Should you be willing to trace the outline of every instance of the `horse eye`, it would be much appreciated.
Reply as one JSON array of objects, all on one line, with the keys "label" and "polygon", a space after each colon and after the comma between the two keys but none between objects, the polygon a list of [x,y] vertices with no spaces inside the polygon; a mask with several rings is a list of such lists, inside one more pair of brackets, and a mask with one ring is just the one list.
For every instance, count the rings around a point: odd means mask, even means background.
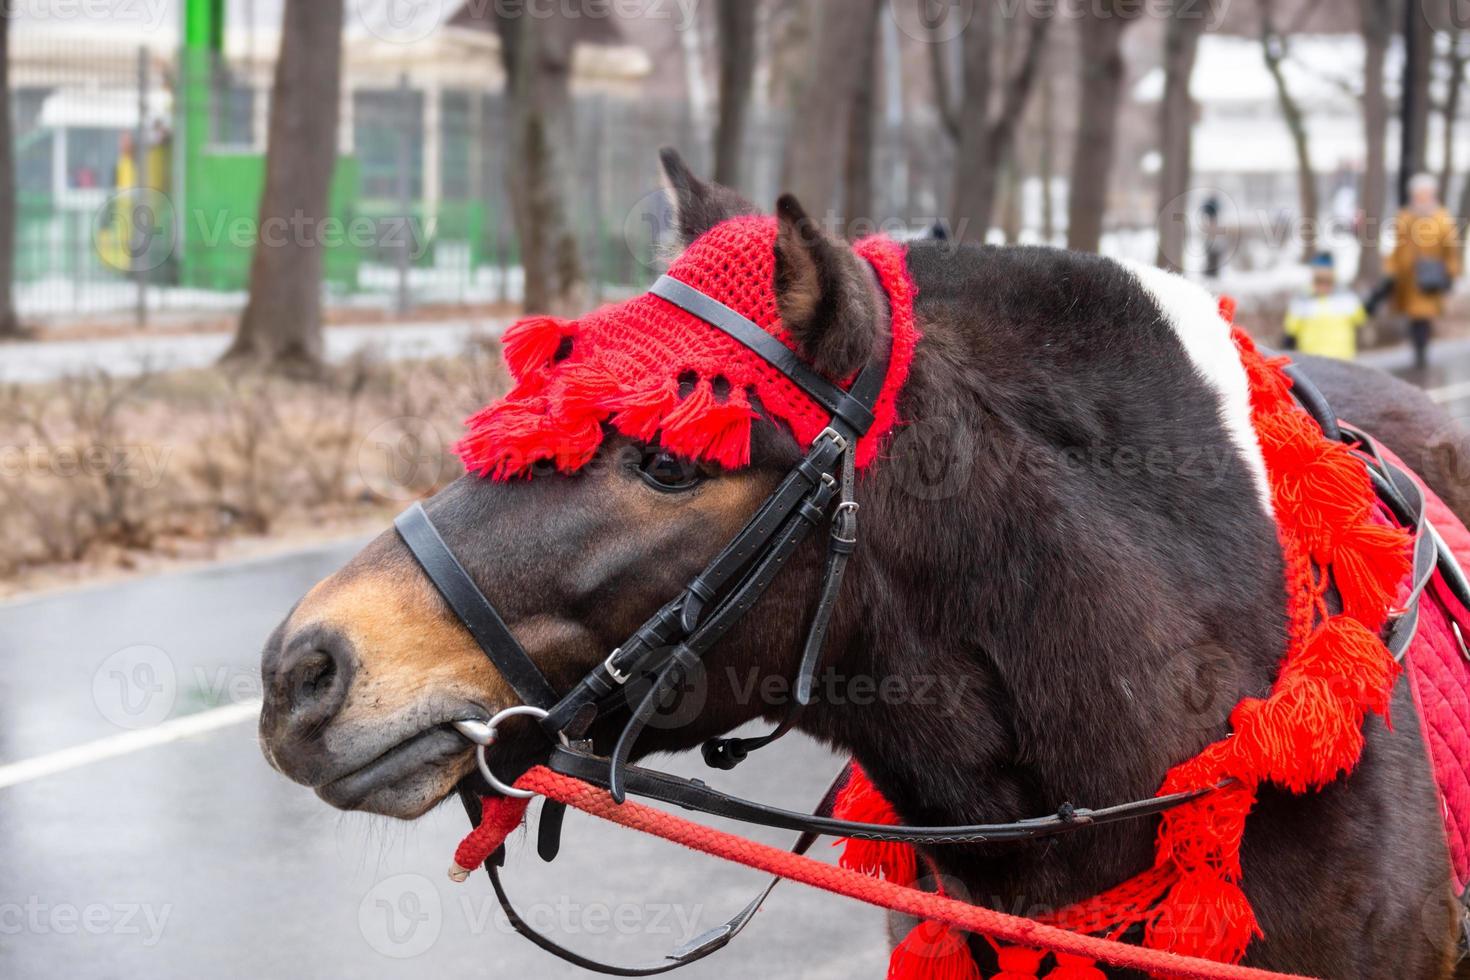
[{"label": "horse eye", "polygon": [[700,481],[701,475],[697,466],[688,460],[664,451],[650,450],[645,454],[639,467],[640,476],[651,486],[658,490],[666,492],[688,489]]}]

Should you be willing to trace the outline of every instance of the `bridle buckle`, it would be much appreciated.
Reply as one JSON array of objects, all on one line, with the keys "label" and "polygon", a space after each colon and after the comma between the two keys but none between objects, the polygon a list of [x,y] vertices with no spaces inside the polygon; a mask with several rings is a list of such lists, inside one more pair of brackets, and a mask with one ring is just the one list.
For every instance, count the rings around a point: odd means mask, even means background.
[{"label": "bridle buckle", "polygon": [[817,439],[828,438],[836,445],[839,451],[845,451],[848,446],[848,442],[847,438],[839,433],[835,428],[828,426],[818,434]]},{"label": "bridle buckle", "polygon": [[618,669],[614,664],[614,660],[621,652],[621,647],[613,650],[605,660],[602,666],[608,675],[614,683],[620,686],[626,683],[632,674]]}]

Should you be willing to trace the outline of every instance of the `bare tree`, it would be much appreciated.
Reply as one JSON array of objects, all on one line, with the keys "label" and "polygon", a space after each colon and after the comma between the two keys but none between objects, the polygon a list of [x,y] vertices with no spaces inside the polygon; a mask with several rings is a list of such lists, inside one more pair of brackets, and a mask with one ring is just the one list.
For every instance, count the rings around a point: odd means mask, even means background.
[{"label": "bare tree", "polygon": [[265,185],[260,204],[256,246],[251,267],[249,298],[225,361],[248,361],[268,370],[291,374],[313,374],[319,369],[322,350],[321,297],[324,246],[319,231],[327,214],[329,189],[337,155],[343,19],[343,0],[286,0],[280,48],[272,90]]},{"label": "bare tree", "polygon": [[1405,47],[1404,100],[1406,107],[1400,175],[1400,194],[1406,194],[1408,177],[1428,169],[1427,146],[1431,79],[1435,33],[1431,18],[1433,8],[1427,4],[1422,6],[1413,0],[1404,0],[1412,14],[1406,18],[1404,34]]},{"label": "bare tree", "polygon": [[1303,256],[1308,259],[1315,252],[1319,204],[1315,174],[1310,155],[1309,138],[1304,115],[1289,87],[1283,67],[1289,55],[1286,38],[1276,25],[1274,13],[1275,0],[1258,0],[1263,58],[1276,88],[1281,115],[1290,135],[1298,166],[1299,203]]},{"label": "bare tree", "polygon": [[570,313],[583,305],[584,279],[577,241],[568,219],[567,206],[572,191],[569,168],[574,136],[574,120],[571,85],[575,21],[565,16],[534,16],[510,3],[492,5],[507,79],[506,182],[524,270],[524,307],[529,312]]},{"label": "bare tree", "polygon": [[1055,82],[1050,66],[1052,58],[1048,57],[1045,64],[1039,68],[1040,78],[1037,166],[1037,171],[1041,189],[1041,221],[1043,241],[1050,245],[1055,236],[1055,223],[1053,186],[1055,175],[1056,145],[1057,139],[1055,112]]},{"label": "bare tree", "polygon": [[783,162],[783,187],[794,194],[812,216],[822,215],[834,206],[848,146],[847,135],[856,88],[865,60],[856,56],[869,32],[872,10],[881,0],[816,0],[812,7],[814,48],[795,114],[796,123],[787,141]]},{"label": "bare tree", "polygon": [[1125,69],[1121,46],[1124,32],[1137,16],[1128,0],[1100,0],[1082,5],[1077,24],[1079,35],[1079,84],[1077,126],[1070,176],[1067,247],[1074,250],[1097,251],[1100,245],[1115,150],[1118,108],[1121,100]]},{"label": "bare tree", "polygon": [[11,8],[7,5],[0,9],[0,110],[0,168],[0,337],[17,337],[23,334],[14,306],[13,293],[17,199],[10,103],[9,68],[9,27]]},{"label": "bare tree", "polygon": [[868,19],[866,35],[860,40],[861,46],[852,56],[862,62],[853,94],[847,137],[847,148],[843,180],[844,200],[842,212],[845,221],[850,224],[856,220],[872,218],[873,198],[873,149],[877,108],[877,78],[879,71],[878,47],[881,4],[871,4],[866,12]]},{"label": "bare tree", "polygon": [[1454,142],[1467,64],[1470,64],[1470,44],[1465,43],[1470,39],[1462,29],[1455,27],[1446,32],[1450,43],[1444,57],[1447,68],[1446,95],[1441,107],[1443,146],[1438,180],[1441,198],[1448,206],[1451,192],[1450,182],[1454,167]]},{"label": "bare tree", "polygon": [[719,55],[719,108],[714,143],[714,181],[729,187],[738,187],[741,178],[740,167],[757,57],[756,34],[760,0],[718,0],[716,8]]},{"label": "bare tree", "polygon": [[1366,154],[1360,197],[1362,224],[1359,263],[1355,279],[1361,287],[1376,282],[1382,275],[1380,242],[1385,211],[1388,176],[1385,153],[1389,108],[1385,85],[1385,58],[1392,30],[1392,0],[1358,0],[1360,29],[1364,45],[1364,75],[1362,105]]},{"label": "bare tree", "polygon": [[1191,144],[1194,105],[1190,92],[1190,84],[1200,40],[1209,18],[1211,4],[1175,0],[1170,9],[1166,30],[1164,59],[1165,83],[1159,118],[1161,162],[1158,190],[1159,203],[1157,265],[1175,271],[1182,269],[1189,206],[1187,201],[1192,169]]},{"label": "bare tree", "polygon": [[1020,33],[1021,54],[1013,71],[1005,78],[997,109],[992,113],[994,26],[997,12],[990,3],[978,8],[963,32],[961,97],[957,105],[949,77],[946,46],[936,38],[930,43],[930,66],[936,102],[945,128],[957,145],[957,156],[951,220],[956,236],[963,241],[984,241],[990,225],[1003,166],[1011,159],[1015,136],[1036,81],[1052,19],[1053,5],[1040,5],[1034,14],[1029,10],[1011,25],[1011,30]]}]

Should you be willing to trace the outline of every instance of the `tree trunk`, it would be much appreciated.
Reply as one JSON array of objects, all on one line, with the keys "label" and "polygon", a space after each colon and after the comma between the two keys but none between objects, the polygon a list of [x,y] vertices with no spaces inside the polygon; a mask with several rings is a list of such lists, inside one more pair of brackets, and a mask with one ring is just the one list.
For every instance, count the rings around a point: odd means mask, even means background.
[{"label": "tree trunk", "polygon": [[1261,36],[1263,57],[1276,89],[1281,113],[1290,135],[1298,166],[1298,178],[1301,240],[1303,261],[1309,260],[1316,250],[1319,207],[1315,173],[1311,160],[1308,134],[1304,116],[1289,89],[1282,68],[1286,55],[1285,40],[1275,27],[1272,7],[1274,0],[1259,0],[1261,11]]},{"label": "tree trunk", "polygon": [[1122,34],[1133,19],[1122,3],[1099,0],[1084,6],[1085,13],[1078,17],[1080,57],[1079,70],[1078,123],[1070,175],[1067,247],[1074,250],[1097,251],[1100,246],[1115,149],[1118,109],[1122,95],[1125,67],[1121,49]]},{"label": "tree trunk", "polygon": [[1037,77],[1051,22],[1050,12],[1039,14],[1013,26],[1012,31],[1024,31],[1019,63],[1006,79],[995,114],[991,114],[993,23],[987,6],[978,10],[965,30],[964,51],[964,94],[953,116],[957,131],[957,152],[951,224],[955,237],[965,242],[983,242],[988,235],[1003,167],[1014,157],[1013,144]]},{"label": "tree trunk", "polygon": [[565,17],[518,16],[513,9],[497,4],[495,14],[507,79],[506,182],[520,248],[524,279],[524,310],[570,315],[584,304],[584,283],[577,241],[566,212],[573,190],[568,169],[575,138],[571,82],[575,24]]},{"label": "tree trunk", "polygon": [[1379,281],[1383,276],[1380,243],[1385,215],[1387,180],[1385,145],[1389,108],[1385,85],[1385,58],[1391,33],[1392,0],[1359,0],[1360,27],[1365,49],[1363,102],[1362,107],[1366,153],[1364,171],[1360,194],[1361,229],[1360,236],[1360,256],[1356,277],[1359,287],[1366,287]]},{"label": "tree trunk", "polygon": [[[1415,53],[1408,61],[1405,82],[1411,89],[1403,96],[1410,101],[1405,134],[1405,158],[1402,162],[1402,177],[1407,191],[1407,178],[1428,169],[1427,152],[1428,124],[1430,109],[1430,85],[1434,55],[1434,29],[1426,7],[1408,20],[1415,35],[1411,41],[1406,37],[1406,50],[1411,47]],[[1404,0],[1411,5],[1414,0]]]},{"label": "tree trunk", "polygon": [[[951,232],[958,241],[983,243],[988,235],[997,183],[994,150],[990,138],[995,18],[990,4],[978,5],[961,35],[961,97],[950,111],[956,143],[950,222]],[[934,81],[939,85],[940,77],[937,68]],[[947,94],[941,104],[950,103]]]},{"label": "tree trunk", "polygon": [[1047,58],[1048,63],[1040,68],[1040,99],[1039,142],[1037,167],[1041,190],[1041,231],[1043,242],[1049,246],[1055,240],[1055,223],[1053,187],[1055,176],[1056,141],[1055,106],[1055,84],[1051,69],[1053,59]]},{"label": "tree trunk", "polygon": [[1191,210],[1188,198],[1191,174],[1191,132],[1195,106],[1190,94],[1190,83],[1200,39],[1210,14],[1209,6],[1176,0],[1172,5],[1166,29],[1164,61],[1165,87],[1159,115],[1159,141],[1162,159],[1158,188],[1158,244],[1156,265],[1177,272],[1183,270],[1187,226]]},{"label": "tree trunk", "polygon": [[854,223],[867,223],[869,230],[877,220],[873,212],[874,183],[873,178],[873,154],[876,114],[877,78],[879,70],[878,39],[880,4],[872,4],[868,12],[868,31],[861,41],[862,47],[852,55],[862,63],[853,94],[847,137],[847,146],[843,185],[844,191],[843,217],[849,237],[853,237]]},{"label": "tree trunk", "polygon": [[716,7],[719,54],[719,112],[715,136],[713,177],[716,182],[729,187],[738,187],[741,179],[740,167],[756,62],[756,29],[760,0],[719,0]]},{"label": "tree trunk", "polygon": [[10,6],[0,8],[0,337],[17,337],[23,334],[14,308],[13,293],[17,196],[16,192],[8,65]]},{"label": "tree trunk", "polygon": [[1022,193],[1025,175],[1021,171],[1019,155],[1013,145],[1008,157],[1003,163],[1001,169],[1001,185],[1000,226],[1006,245],[1013,245],[1019,242],[1022,229]]},{"label": "tree trunk", "polygon": [[796,122],[788,138],[783,161],[782,187],[795,195],[813,218],[822,224],[836,203],[836,192],[845,159],[851,108],[864,59],[855,56],[868,32],[872,9],[880,0],[817,0],[811,11],[815,49],[794,116]]},{"label": "tree trunk", "polygon": [[1438,181],[1441,200],[1448,207],[1451,202],[1451,179],[1454,169],[1454,138],[1466,68],[1470,55],[1465,48],[1465,36],[1463,30],[1455,29],[1449,32],[1450,43],[1446,58],[1448,76],[1446,97],[1442,107],[1443,145]]},{"label": "tree trunk", "polygon": [[321,287],[323,275],[323,223],[326,218],[330,185],[337,155],[344,0],[287,0],[271,99],[265,185],[260,204],[256,246],[251,267],[249,298],[226,360],[252,362],[268,370],[294,374],[315,374],[321,362]]}]

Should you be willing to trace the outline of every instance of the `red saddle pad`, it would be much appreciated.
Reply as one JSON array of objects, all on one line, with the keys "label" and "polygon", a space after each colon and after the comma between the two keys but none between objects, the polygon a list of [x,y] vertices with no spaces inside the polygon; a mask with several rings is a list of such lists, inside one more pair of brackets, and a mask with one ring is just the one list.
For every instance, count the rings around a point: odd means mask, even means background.
[{"label": "red saddle pad", "polygon": [[[1457,890],[1462,893],[1470,882],[1470,663],[1460,636],[1470,639],[1470,611],[1458,602],[1437,572],[1421,602],[1418,631],[1405,657],[1405,666],[1424,734],[1426,748],[1435,774]],[[1424,491],[1427,518],[1464,566],[1470,569],[1470,532],[1454,513],[1415,474],[1414,478]],[[1384,449],[1385,458],[1411,473],[1408,467]],[[1406,581],[1401,598],[1407,597],[1410,586]]]}]

